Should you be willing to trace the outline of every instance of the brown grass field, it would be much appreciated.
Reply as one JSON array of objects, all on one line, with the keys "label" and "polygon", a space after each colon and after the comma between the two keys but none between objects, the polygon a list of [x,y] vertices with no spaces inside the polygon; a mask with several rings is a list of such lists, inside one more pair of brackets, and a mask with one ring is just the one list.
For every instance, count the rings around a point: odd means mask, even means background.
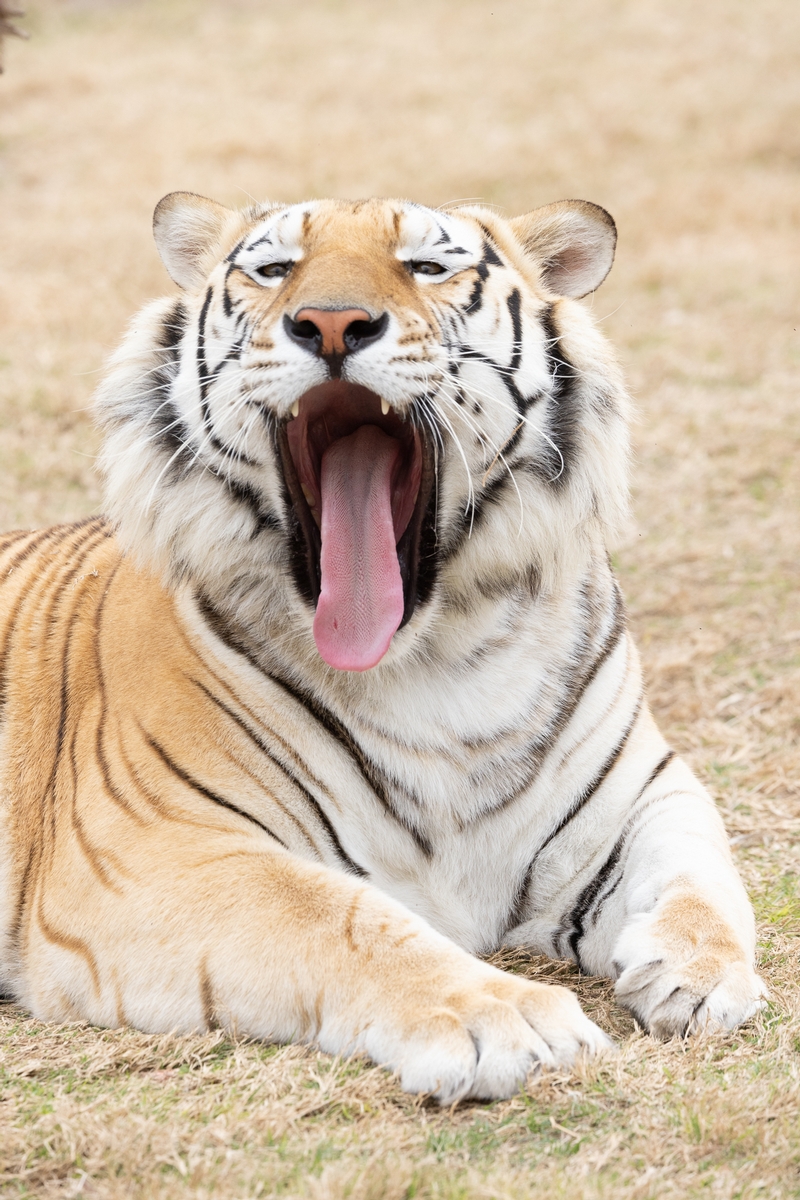
[{"label": "brown grass field", "polygon": [[513,1101],[442,1111],[404,1096],[389,1075],[364,1063],[335,1061],[312,1050],[230,1042],[220,1034],[181,1039],[40,1024],[12,1005],[0,1005],[0,1192],[9,1196],[186,1197],[296,1196],[324,1200],[501,1198],[800,1197],[800,405],[800,5],[791,0],[309,0],[28,0],[29,42],[8,41],[0,92],[0,528],[34,525],[86,515],[101,505],[93,464],[97,443],[87,406],[104,361],[139,303],[170,288],[149,235],[151,211],[163,192],[184,187],[233,204],[270,196],[401,194],[435,205],[477,196],[512,213],[565,196],[595,200],[613,212],[621,233],[616,267],[591,304],[621,352],[638,405],[635,519],[616,555],[661,726],[716,794],[759,916],[761,964],[773,997],[767,1012],[731,1035],[657,1044],[636,1030],[603,981],[579,979],[569,965],[505,956],[509,969],[561,978],[577,989],[591,1015],[620,1040],[619,1056],[573,1075],[542,1075]]}]

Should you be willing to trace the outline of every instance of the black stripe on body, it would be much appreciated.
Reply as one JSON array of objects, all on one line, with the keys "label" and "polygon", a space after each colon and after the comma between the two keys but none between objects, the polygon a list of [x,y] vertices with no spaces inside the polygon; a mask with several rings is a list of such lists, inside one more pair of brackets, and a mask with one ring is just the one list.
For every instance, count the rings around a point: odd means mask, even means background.
[{"label": "black stripe on body", "polygon": [[[253,744],[279,769],[301,794],[321,824],[336,854],[347,871],[361,877],[366,877],[368,873],[348,855],[342,846],[334,828],[315,797],[288,768],[274,756],[265,742],[239,715],[199,681],[191,678],[194,684],[241,729]],[[307,830],[275,797],[271,797],[274,801],[297,826],[315,851],[319,852]]]},{"label": "black stripe on body", "polygon": [[77,731],[73,728],[69,746],[70,784],[70,810],[72,827],[81,850],[90,867],[102,885],[118,894],[122,894],[122,890],[111,878],[103,860],[108,860],[119,873],[123,873],[118,859],[112,854],[97,848],[91,841],[79,809],[79,773],[75,755]]},{"label": "black stripe on body", "polygon": [[258,827],[286,849],[285,843],[269,828],[253,816],[211,790],[194,778],[184,769],[172,760],[162,746],[140,726],[141,733],[148,745],[161,760],[165,766],[192,790],[214,803],[242,817]]},{"label": "black stripe on body", "polygon": [[[599,899],[591,916],[593,925],[597,925],[603,906],[617,888],[624,877],[625,863],[623,862],[618,877],[609,889]],[[642,813],[652,804],[666,798],[662,796],[646,803],[639,812],[633,813],[623,831],[621,848],[623,850],[638,822]],[[636,803],[655,780],[666,768],[675,756],[675,752],[670,750],[665,755],[654,770],[638,797]]]},{"label": "black stripe on body", "polygon": [[[61,682],[59,692],[59,715],[57,724],[53,763],[48,783],[40,801],[43,828],[45,812],[49,803],[51,831],[54,845],[56,832],[56,803],[55,792],[70,713],[70,659],[74,630],[83,615],[82,605],[75,604],[68,622],[61,659]],[[60,620],[59,608],[64,592],[75,573],[83,565],[88,554],[106,538],[111,536],[109,529],[102,527],[87,533],[81,540],[77,549],[77,556],[70,560],[65,578],[61,580],[55,592],[51,597],[46,619],[47,631],[45,638],[47,645],[52,645]]]},{"label": "black stripe on body", "polygon": [[[599,652],[592,661],[587,670],[574,676],[560,707],[545,729],[530,745],[527,752],[531,765],[525,777],[509,795],[497,803],[479,813],[465,826],[496,815],[508,808],[523,796],[534,784],[549,755],[568,726],[591,684],[618,646],[626,630],[627,620],[623,602],[618,587],[614,585],[614,610],[611,627]],[[564,757],[563,763],[569,760],[571,752]]]},{"label": "black stripe on body", "polygon": [[325,706],[304,690],[273,674],[268,674],[255,657],[234,633],[206,596],[197,595],[198,607],[212,632],[229,648],[246,658],[251,665],[299,704],[337,741],[345,748],[357,766],[364,780],[379,799],[388,815],[411,836],[420,851],[428,858],[433,855],[432,844],[414,827],[397,814],[387,794],[380,772],[369,760],[342,722]]},{"label": "black stripe on body", "polygon": [[[7,698],[7,662],[11,645],[16,629],[17,618],[23,605],[29,597],[27,591],[23,589],[20,593],[6,622],[6,636],[0,652],[0,715],[5,705]],[[0,584],[9,578],[16,569],[20,566],[46,542],[53,540],[64,534],[64,527],[54,527],[39,532],[29,534],[29,541],[12,559],[5,569]]]},{"label": "black stripe on body", "polygon": [[590,784],[578,795],[563,818],[540,846],[533,861],[541,855],[545,849],[566,827],[591,800],[615,766],[623,752],[640,714],[642,706],[642,697],[637,700],[633,715],[620,740]]},{"label": "black stripe on body", "polygon": [[589,785],[580,792],[562,818],[541,844],[526,869],[505,925],[506,933],[525,919],[525,906],[536,863],[544,851],[564,830],[586,806],[590,802],[613,769],[623,752],[641,712],[643,699],[641,695],[636,704],[633,715],[620,740]]},{"label": "black stripe on body", "polygon": [[[0,540],[0,555],[7,553],[12,547],[22,540],[33,536],[33,532],[29,530],[15,530],[5,533]],[[9,571],[4,571],[0,576],[0,586],[5,579]]]},{"label": "black stripe on body", "polygon": [[[69,620],[61,658],[61,681],[58,689],[59,707],[53,758],[47,782],[39,800],[39,835],[32,840],[16,899],[10,930],[10,946],[14,957],[22,958],[22,929],[27,909],[31,884],[35,884],[46,852],[52,857],[56,831],[55,788],[64,744],[69,705],[68,669],[72,634],[82,608],[76,605]],[[45,618],[47,646],[52,645],[56,626],[56,613],[65,591],[88,554],[106,538],[112,535],[101,518],[92,518],[69,526],[60,526],[44,531],[17,556],[20,563],[48,540],[55,538],[64,543],[73,538],[66,557],[50,561],[45,568],[45,580],[42,585],[47,603]],[[23,602],[31,600],[30,592],[23,592],[11,616],[8,637],[0,664],[0,694],[6,690],[4,678],[17,618]]]},{"label": "black stripe on body", "polygon": [[145,826],[147,822],[114,783],[108,758],[105,751],[105,734],[108,722],[107,696],[100,641],[102,624],[106,601],[120,564],[118,563],[113,570],[95,612],[93,635],[93,647],[95,658],[96,678],[100,710],[95,731],[95,757],[107,795],[112,801],[140,826]]},{"label": "black stripe on body", "polygon": [[582,970],[579,948],[579,943],[584,934],[584,919],[587,913],[598,897],[602,888],[617,866],[622,849],[622,839],[620,839],[591,881],[585,886],[566,921],[562,921],[562,933],[571,928],[572,932],[569,937],[569,945],[578,967]]},{"label": "black stripe on body", "polygon": [[[592,924],[596,925],[602,907],[618,887],[624,875],[624,867],[609,890],[601,897],[601,891],[618,865],[628,836],[635,822],[637,813],[628,820],[620,837],[607,858],[590,881],[585,886],[569,914],[562,918],[558,940],[570,929],[569,946],[580,969],[579,943],[585,933],[585,923],[587,916],[591,916]],[[675,757],[675,751],[669,750],[653,769],[634,800],[633,809],[647,790]]]},{"label": "black stripe on body", "polygon": [[[286,740],[270,726],[266,726],[224,679],[220,677],[206,662],[205,669],[210,675],[235,701],[252,722],[267,732],[272,739],[279,744],[285,755],[311,780],[313,785],[332,800],[332,794],[321,779],[313,773],[308,764]],[[213,630],[219,639],[244,658],[264,677],[264,671],[245,646],[235,640],[233,634],[223,622],[218,626],[212,623],[219,620],[218,614],[205,598],[196,597],[197,603],[206,622],[212,625]],[[190,654],[196,654],[191,642],[185,637],[186,646]],[[224,634],[228,634],[229,640],[225,640]]]},{"label": "black stripe on body", "polygon": [[24,868],[21,877],[9,930],[8,942],[10,951],[10,958],[21,960],[22,938],[22,928],[28,901],[28,894],[31,881],[37,877],[42,851],[41,843],[36,839],[32,839]]},{"label": "black stripe on body", "polygon": [[383,773],[367,756],[346,727],[329,709],[309,693],[270,673],[269,678],[306,709],[348,752],[358,767],[362,777],[380,801],[385,811],[413,840],[425,857],[432,858],[433,848],[429,840],[417,829],[397,813],[387,793]]}]

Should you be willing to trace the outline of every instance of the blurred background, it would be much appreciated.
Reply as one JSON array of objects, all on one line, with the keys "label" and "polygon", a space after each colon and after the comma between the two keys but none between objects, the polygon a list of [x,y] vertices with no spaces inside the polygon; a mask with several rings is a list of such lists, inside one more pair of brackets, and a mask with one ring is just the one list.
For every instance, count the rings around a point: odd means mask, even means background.
[{"label": "blurred background", "polygon": [[586,198],[609,208],[619,226],[619,251],[614,271],[590,304],[621,355],[640,413],[636,429],[635,520],[616,558],[645,657],[656,710],[669,735],[716,791],[754,891],[768,889],[774,870],[796,862],[800,721],[800,563],[798,367],[800,356],[800,4],[791,0],[355,0],[28,0],[28,42],[8,40],[0,86],[0,526],[25,526],[84,516],[102,505],[93,465],[97,442],[87,407],[104,362],[140,303],[171,288],[149,234],[153,206],[168,190],[190,189],[234,205],[265,198],[293,201],[312,196],[400,195],[434,205],[478,198],[511,214],[564,197]]}]

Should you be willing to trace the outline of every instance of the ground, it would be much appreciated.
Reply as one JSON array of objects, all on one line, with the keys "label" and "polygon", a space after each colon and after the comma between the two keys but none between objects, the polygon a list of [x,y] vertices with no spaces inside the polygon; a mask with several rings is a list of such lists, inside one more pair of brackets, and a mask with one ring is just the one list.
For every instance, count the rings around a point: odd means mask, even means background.
[{"label": "ground", "polygon": [[791,0],[428,0],[269,0],[29,0],[28,41],[8,41],[0,94],[0,528],[36,525],[95,512],[102,503],[92,461],[98,444],[86,406],[105,359],[140,302],[170,289],[149,236],[151,209],[164,192],[183,187],[234,204],[257,198],[400,193],[434,205],[476,196],[512,214],[565,196],[591,199],[612,211],[621,232],[616,267],[591,304],[619,351],[637,401],[634,521],[615,552],[660,724],[716,795],[759,917],[760,962],[773,996],[767,1012],[731,1035],[658,1045],[636,1030],[603,981],[579,979],[568,965],[506,956],[504,966],[575,986],[591,1015],[619,1039],[619,1055],[584,1072],[541,1075],[516,1100],[443,1112],[405,1097],[384,1071],[299,1049],[230,1043],[220,1035],[180,1040],[39,1024],[11,1005],[0,1006],[0,1191],[12,1196],[180,1197],[282,1195],[320,1200],[485,1197],[800,1197],[800,604],[800,413],[797,402],[800,296],[800,6]]}]

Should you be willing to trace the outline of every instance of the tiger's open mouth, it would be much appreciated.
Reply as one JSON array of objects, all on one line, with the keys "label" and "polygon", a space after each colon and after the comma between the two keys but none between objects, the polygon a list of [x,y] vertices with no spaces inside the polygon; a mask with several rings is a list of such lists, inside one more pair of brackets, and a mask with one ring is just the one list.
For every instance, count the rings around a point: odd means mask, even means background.
[{"label": "tiger's open mouth", "polygon": [[322,658],[336,669],[362,671],[376,665],[385,654],[395,632],[410,619],[419,598],[420,562],[424,530],[432,520],[434,464],[430,439],[409,421],[404,421],[375,393],[342,380],[334,380],[305,392],[295,409],[296,415],[281,425],[278,438],[283,473],[295,516],[298,581],[315,606],[314,637]]}]

